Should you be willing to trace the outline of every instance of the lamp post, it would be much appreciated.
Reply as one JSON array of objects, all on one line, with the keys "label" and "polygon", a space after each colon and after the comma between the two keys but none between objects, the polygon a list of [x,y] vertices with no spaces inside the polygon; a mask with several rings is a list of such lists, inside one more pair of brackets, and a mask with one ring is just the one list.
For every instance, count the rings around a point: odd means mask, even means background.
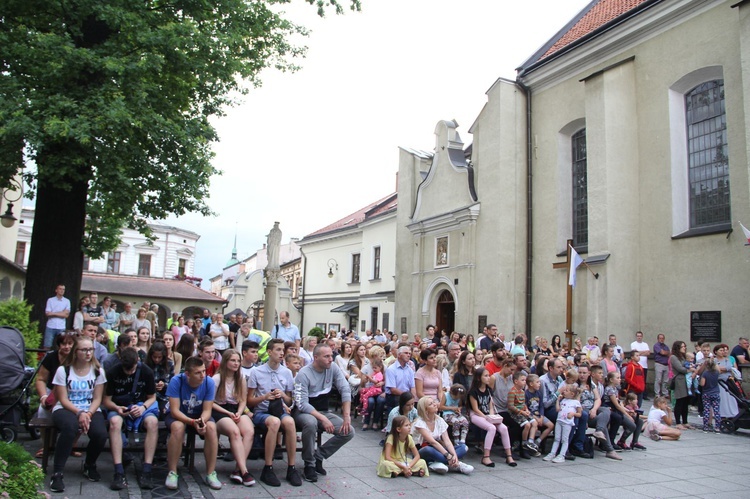
[{"label": "lamp post", "polygon": [[[7,208],[4,214],[0,216],[0,222],[4,228],[12,228],[17,219],[13,213],[14,204],[22,197],[23,193],[20,183],[15,179],[11,179],[11,188],[3,190],[2,197],[7,201]],[[8,196],[9,193],[17,193],[17,196],[12,195]]]},{"label": "lamp post", "polygon": [[338,264],[336,260],[332,258],[328,260],[327,264],[329,269],[328,274],[327,274],[329,278],[333,278],[334,274],[333,269],[338,270]]}]

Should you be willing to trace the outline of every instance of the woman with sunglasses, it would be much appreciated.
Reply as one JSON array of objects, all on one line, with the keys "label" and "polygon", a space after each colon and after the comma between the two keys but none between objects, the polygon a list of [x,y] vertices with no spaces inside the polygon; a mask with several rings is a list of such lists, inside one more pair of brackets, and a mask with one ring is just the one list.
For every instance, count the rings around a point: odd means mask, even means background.
[{"label": "woman with sunglasses", "polygon": [[84,477],[91,481],[100,481],[101,477],[96,467],[97,460],[103,449],[107,439],[107,431],[103,415],[99,409],[102,399],[106,377],[94,355],[94,345],[89,337],[76,337],[72,350],[63,363],[57,370],[53,380],[54,390],[57,402],[53,409],[52,418],[59,434],[54,458],[54,468],[50,488],[54,492],[63,492],[65,488],[63,480],[63,472],[78,432],[88,435],[89,440],[83,470]]}]

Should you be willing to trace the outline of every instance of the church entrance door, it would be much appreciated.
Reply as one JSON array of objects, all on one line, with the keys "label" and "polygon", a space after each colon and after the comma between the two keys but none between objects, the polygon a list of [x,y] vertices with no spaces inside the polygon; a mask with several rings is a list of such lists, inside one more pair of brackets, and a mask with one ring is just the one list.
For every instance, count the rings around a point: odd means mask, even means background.
[{"label": "church entrance door", "polygon": [[455,301],[450,291],[444,289],[438,298],[436,308],[436,327],[437,331],[444,330],[448,335],[455,330]]}]

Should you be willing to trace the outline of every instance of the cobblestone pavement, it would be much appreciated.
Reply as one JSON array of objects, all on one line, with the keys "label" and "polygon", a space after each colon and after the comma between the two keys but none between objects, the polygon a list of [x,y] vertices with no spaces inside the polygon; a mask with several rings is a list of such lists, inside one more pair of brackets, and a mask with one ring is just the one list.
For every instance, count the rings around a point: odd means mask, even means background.
[{"label": "cobblestone pavement", "polygon": [[[480,455],[472,449],[463,461],[476,467],[472,475],[449,474],[426,477],[383,479],[376,476],[375,471],[381,448],[378,444],[383,435],[379,432],[357,431],[354,439],[324,464],[329,475],[320,477],[317,483],[303,482],[302,487],[292,487],[284,479],[286,472],[285,460],[275,460],[274,468],[282,483],[280,487],[269,487],[259,481],[262,460],[250,460],[247,466],[258,482],[251,488],[233,484],[227,478],[235,463],[219,460],[217,470],[224,485],[220,491],[210,490],[204,483],[205,465],[200,449],[196,457],[196,471],[192,473],[180,466],[179,491],[170,491],[163,486],[166,473],[164,454],[155,462],[153,474],[157,488],[150,491],[139,489],[138,481],[141,465],[139,457],[126,470],[129,488],[118,493],[109,489],[113,468],[111,456],[104,452],[97,465],[104,479],[96,483],[85,480],[80,473],[83,459],[71,457],[68,461],[65,474],[66,492],[52,497],[127,498],[281,498],[286,497],[397,498],[414,499],[507,497],[542,498],[656,498],[714,498],[750,497],[745,482],[750,464],[750,431],[741,430],[731,435],[704,433],[699,429],[684,431],[679,442],[640,440],[649,450],[622,452],[622,462],[611,461],[598,452],[592,460],[578,459],[560,464],[545,463],[539,458],[520,460],[517,468],[506,467],[497,449],[492,450],[497,465],[494,469],[480,465]],[[32,454],[39,448],[40,440],[29,440],[27,434],[21,433],[19,440]],[[702,419],[692,411],[689,420],[697,429]],[[49,492],[50,463],[45,489]],[[229,447],[224,436],[221,443]],[[360,421],[355,421],[355,427],[360,428]]]}]

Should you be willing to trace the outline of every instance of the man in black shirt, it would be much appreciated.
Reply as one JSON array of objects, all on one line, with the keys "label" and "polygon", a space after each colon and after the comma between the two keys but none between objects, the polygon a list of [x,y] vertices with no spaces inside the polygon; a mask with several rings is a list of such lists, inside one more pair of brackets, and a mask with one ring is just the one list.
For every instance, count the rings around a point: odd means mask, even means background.
[{"label": "man in black shirt", "polygon": [[141,487],[145,489],[153,489],[152,472],[152,465],[158,437],[158,408],[153,370],[147,366],[138,362],[139,358],[135,348],[127,347],[120,352],[120,363],[106,372],[107,382],[103,405],[108,411],[110,444],[115,470],[111,490],[120,490],[127,486],[122,461],[122,452],[123,442],[121,434],[124,424],[136,432],[145,430],[144,460]]}]

